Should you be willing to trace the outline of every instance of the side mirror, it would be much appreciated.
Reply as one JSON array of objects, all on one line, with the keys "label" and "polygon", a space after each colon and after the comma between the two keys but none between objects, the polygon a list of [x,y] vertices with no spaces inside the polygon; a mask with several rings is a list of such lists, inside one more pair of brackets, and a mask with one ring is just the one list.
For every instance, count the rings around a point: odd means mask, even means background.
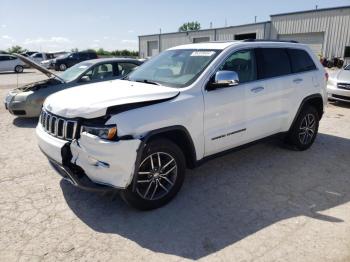
[{"label": "side mirror", "polygon": [[85,75],[86,76],[82,76],[80,80],[80,82],[90,82],[91,80],[89,76]]},{"label": "side mirror", "polygon": [[239,84],[239,79],[238,74],[234,71],[217,71],[215,75],[213,81],[209,82],[208,85],[208,90],[213,90],[218,88],[222,88],[236,86]]}]

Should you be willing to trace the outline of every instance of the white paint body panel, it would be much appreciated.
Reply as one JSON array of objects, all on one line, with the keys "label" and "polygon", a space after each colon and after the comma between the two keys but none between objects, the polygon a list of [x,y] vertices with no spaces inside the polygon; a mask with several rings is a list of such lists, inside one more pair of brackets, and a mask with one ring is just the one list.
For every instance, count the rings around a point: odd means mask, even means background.
[{"label": "white paint body panel", "polygon": [[43,106],[49,111],[60,116],[68,118],[80,117],[87,118],[94,118],[105,115],[108,107],[132,103],[157,100],[170,98],[175,96],[179,93],[176,89],[141,83],[119,80],[114,80],[106,82],[89,84],[72,88],[53,94],[46,99]]},{"label": "white paint body panel", "polygon": [[62,160],[61,151],[62,147],[67,143],[67,141],[56,138],[46,133],[40,124],[38,124],[36,128],[36,134],[38,142],[38,144],[41,150],[45,152],[45,154],[57,162],[61,164],[62,164]]}]

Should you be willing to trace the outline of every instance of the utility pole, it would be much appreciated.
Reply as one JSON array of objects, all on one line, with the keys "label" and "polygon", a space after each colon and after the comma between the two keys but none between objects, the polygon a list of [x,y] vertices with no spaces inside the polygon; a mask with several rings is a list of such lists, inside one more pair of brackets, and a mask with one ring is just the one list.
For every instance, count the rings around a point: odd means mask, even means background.
[{"label": "utility pole", "polygon": [[318,9],[318,5],[316,5],[315,7],[316,11]]},{"label": "utility pole", "polygon": [[253,23],[257,23],[257,16],[256,15],[254,20],[255,22]]},{"label": "utility pole", "polygon": [[225,27],[227,27],[227,18],[225,18]]},{"label": "utility pole", "polygon": [[210,21],[210,29],[212,29],[213,25],[212,21],[211,23]]}]

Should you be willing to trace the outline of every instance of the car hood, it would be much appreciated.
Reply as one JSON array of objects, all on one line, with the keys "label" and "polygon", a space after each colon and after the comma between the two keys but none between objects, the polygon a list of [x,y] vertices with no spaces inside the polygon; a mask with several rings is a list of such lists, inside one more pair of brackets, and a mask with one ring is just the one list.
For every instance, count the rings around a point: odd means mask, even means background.
[{"label": "car hood", "polygon": [[89,119],[99,117],[105,115],[109,107],[130,104],[170,99],[177,96],[180,93],[178,89],[167,87],[123,80],[114,80],[106,82],[97,83],[79,86],[58,92],[50,96],[45,100],[44,107],[47,111],[60,116],[68,118],[73,118],[80,117]]},{"label": "car hood", "polygon": [[62,84],[63,83],[55,78],[50,78],[44,80],[28,84],[25,85],[12,90],[12,91],[10,92],[18,94],[17,93],[32,91],[36,91],[40,89],[49,87],[50,86]]},{"label": "car hood", "polygon": [[337,78],[336,76],[337,82],[342,82],[349,83],[350,81],[350,70],[340,70],[337,74]]},{"label": "car hood", "polygon": [[54,77],[58,79],[63,83],[66,81],[59,76],[45,68],[40,65],[34,61],[29,58],[19,54],[13,54],[17,57],[22,61],[32,67],[36,69],[44,74],[48,77],[50,78]]}]

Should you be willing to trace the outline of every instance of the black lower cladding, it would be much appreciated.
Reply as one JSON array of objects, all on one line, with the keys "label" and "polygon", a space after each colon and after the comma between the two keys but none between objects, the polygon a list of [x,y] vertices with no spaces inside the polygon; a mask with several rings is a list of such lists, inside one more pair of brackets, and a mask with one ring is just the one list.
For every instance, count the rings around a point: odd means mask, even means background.
[{"label": "black lower cladding", "polygon": [[16,115],[20,115],[18,116],[25,115],[26,115],[26,111],[24,110],[12,110],[13,114]]},{"label": "black lower cladding", "polygon": [[337,95],[333,94],[332,97],[336,98],[350,101],[350,97],[346,96]]}]

